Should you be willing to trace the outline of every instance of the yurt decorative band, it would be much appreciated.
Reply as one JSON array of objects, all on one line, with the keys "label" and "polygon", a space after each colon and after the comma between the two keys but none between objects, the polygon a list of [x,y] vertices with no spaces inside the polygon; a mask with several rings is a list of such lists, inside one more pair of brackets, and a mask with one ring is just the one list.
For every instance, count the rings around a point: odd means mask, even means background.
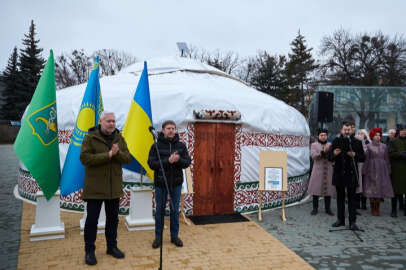
[{"label": "yurt decorative band", "polygon": [[[288,168],[288,191],[285,197],[286,204],[290,204],[301,200],[305,195],[307,188],[309,175],[307,169],[306,164],[300,164],[300,160],[293,155],[297,152],[304,151],[308,151],[309,143],[309,136],[286,135],[255,132],[246,129],[240,124],[235,124],[234,175],[234,210],[237,212],[249,212],[258,210],[257,194],[258,190],[258,182],[255,177],[255,167],[258,161],[251,157],[255,157],[256,151],[263,149],[285,149],[288,153],[288,157],[292,153],[291,160],[287,161],[292,166]],[[39,186],[28,171],[20,167],[18,178],[18,190],[19,196],[34,203],[36,199],[35,194],[39,190]],[[189,122],[184,126],[179,127],[179,131],[180,139],[185,142],[192,159],[191,170],[193,179],[195,135],[195,128],[193,122]],[[84,207],[80,190],[65,197],[61,197],[61,208],[68,210],[79,211],[83,211]],[[139,182],[129,178],[124,174],[124,195],[121,199],[120,204],[120,214],[127,215],[130,203],[130,188],[133,186],[138,186]],[[263,209],[269,209],[281,206],[281,194],[276,192],[263,192]],[[59,130],[58,134],[61,147],[66,147],[69,145],[73,130]],[[193,195],[188,194],[185,198],[185,213],[189,215],[193,214]],[[147,183],[143,184],[152,188],[152,183]]]}]

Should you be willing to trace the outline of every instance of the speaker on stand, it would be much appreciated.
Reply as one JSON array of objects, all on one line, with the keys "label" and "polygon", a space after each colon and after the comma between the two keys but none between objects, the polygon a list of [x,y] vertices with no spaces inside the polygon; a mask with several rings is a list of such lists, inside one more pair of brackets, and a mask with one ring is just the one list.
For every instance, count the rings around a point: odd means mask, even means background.
[{"label": "speaker on stand", "polygon": [[320,121],[321,125],[321,128],[324,128],[324,123],[329,123],[333,121],[334,103],[334,94],[330,92],[320,91],[315,93],[314,114],[314,119],[317,119],[318,124]]}]

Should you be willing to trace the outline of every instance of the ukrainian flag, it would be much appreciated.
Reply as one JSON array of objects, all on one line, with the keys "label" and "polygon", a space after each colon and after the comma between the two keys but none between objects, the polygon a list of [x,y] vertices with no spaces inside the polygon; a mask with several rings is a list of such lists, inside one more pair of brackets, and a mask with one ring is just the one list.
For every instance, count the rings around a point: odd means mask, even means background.
[{"label": "ukrainian flag", "polygon": [[152,126],[151,105],[150,96],[147,67],[147,63],[144,61],[144,68],[134,96],[132,100],[129,112],[122,133],[125,139],[132,158],[130,164],[122,166],[125,168],[138,173],[144,174],[152,180],[154,174],[148,165],[147,162],[150,149],[154,142],[152,136],[149,131],[149,127]]},{"label": "ukrainian flag", "polygon": [[92,69],[79,111],[66,158],[63,169],[60,184],[60,188],[62,196],[66,196],[73,192],[77,191],[83,188],[84,178],[84,167],[80,160],[80,153],[83,140],[87,134],[89,129],[97,125],[99,121],[99,117],[103,109],[103,103],[100,89],[99,74],[99,61],[96,56]]}]

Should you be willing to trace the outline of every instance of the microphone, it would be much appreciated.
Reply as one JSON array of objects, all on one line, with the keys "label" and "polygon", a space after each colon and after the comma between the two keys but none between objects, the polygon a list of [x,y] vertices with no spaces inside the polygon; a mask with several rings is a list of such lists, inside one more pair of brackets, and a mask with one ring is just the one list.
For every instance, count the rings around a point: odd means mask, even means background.
[{"label": "microphone", "polygon": [[156,136],[156,132],[154,127],[152,126],[151,126],[148,128],[150,132],[155,139]]}]

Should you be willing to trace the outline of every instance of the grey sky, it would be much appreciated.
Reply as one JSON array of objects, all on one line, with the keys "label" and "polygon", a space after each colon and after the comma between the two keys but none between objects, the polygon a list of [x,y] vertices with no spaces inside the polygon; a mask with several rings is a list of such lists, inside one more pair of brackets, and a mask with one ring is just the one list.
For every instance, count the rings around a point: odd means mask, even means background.
[{"label": "grey sky", "polygon": [[55,55],[81,48],[90,53],[97,49],[110,48],[124,50],[133,54],[141,60],[150,57],[172,55],[176,53],[176,41],[184,41],[211,51],[217,49],[225,51],[230,50],[237,52],[242,56],[255,55],[259,49],[268,51],[272,53],[285,54],[289,52],[289,44],[296,35],[299,28],[311,47],[318,51],[322,37],[341,27],[355,33],[380,31],[388,35],[404,34],[406,30],[406,22],[404,18],[406,9],[406,1],[402,0],[338,0],[334,1],[322,0],[287,0],[283,1],[261,0],[176,0],[116,1],[112,0],[94,1],[73,0],[69,1],[55,0],[2,0],[0,4],[0,71],[3,70],[14,46],[21,48],[23,35],[28,32],[29,23],[32,18],[36,24],[40,45],[44,50],[44,57],[48,57],[48,49],[53,48]]}]

